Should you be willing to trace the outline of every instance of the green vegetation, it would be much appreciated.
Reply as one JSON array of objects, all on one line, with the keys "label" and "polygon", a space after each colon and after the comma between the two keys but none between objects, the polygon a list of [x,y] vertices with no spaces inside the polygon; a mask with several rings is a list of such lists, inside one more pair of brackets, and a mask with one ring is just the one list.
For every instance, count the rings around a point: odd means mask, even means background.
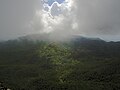
[{"label": "green vegetation", "polygon": [[4,82],[4,86],[9,88],[13,90],[119,90],[120,88],[120,42],[107,42],[100,40],[91,40],[83,38],[84,39],[77,39],[69,42],[63,43],[55,43],[40,41],[30,41],[25,39],[19,40],[13,40],[5,42],[1,42],[0,45],[0,82]]}]

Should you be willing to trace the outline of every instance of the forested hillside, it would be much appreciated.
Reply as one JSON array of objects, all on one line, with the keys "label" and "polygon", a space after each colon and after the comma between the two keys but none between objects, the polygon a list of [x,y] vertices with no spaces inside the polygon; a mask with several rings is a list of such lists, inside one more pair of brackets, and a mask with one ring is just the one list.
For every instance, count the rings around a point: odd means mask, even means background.
[{"label": "forested hillside", "polygon": [[33,41],[25,39],[17,40],[10,40],[5,42],[1,42],[0,45],[0,82],[4,82],[4,87],[10,88],[12,90],[119,90],[120,88],[120,42],[107,42],[100,39],[78,38],[77,38],[67,42],[61,42],[37,41]]}]

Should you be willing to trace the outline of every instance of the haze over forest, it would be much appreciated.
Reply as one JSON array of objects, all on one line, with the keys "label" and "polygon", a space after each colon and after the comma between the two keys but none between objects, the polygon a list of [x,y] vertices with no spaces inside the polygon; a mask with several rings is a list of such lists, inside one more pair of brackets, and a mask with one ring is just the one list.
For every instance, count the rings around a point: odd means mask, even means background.
[{"label": "haze over forest", "polygon": [[120,90],[120,0],[0,0],[0,90]]},{"label": "haze over forest", "polygon": [[[120,0],[91,0],[93,1],[87,0],[68,0],[69,7],[59,15],[58,14],[55,7],[59,8],[58,7],[54,5],[51,12],[55,18],[51,19],[47,14],[45,17],[45,13],[43,10],[43,4],[42,0],[18,0],[20,1],[12,0],[0,0],[0,40],[2,40],[15,39],[15,38],[31,34],[47,33],[51,34],[51,37],[54,38],[70,37],[71,35],[75,35],[77,34],[82,36],[97,37],[102,38],[102,39],[111,41],[112,40],[119,41],[120,39]],[[64,7],[60,7],[61,10]],[[63,0],[60,2],[65,1]]]}]

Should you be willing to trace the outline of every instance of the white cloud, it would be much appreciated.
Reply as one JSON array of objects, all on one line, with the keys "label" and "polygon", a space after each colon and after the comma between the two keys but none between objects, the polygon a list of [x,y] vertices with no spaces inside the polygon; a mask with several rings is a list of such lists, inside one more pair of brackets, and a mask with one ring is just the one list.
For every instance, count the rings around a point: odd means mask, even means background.
[{"label": "white cloud", "polygon": [[[39,18],[37,19],[35,19],[32,21],[35,25],[34,30],[37,27],[41,27],[42,24],[42,28],[38,29],[41,31],[39,32],[50,33],[51,35],[51,37],[50,38],[58,40],[56,39],[62,39],[70,37],[74,32],[73,33],[74,29],[78,28],[78,25],[76,21],[74,20],[76,20],[74,12],[73,13],[72,8],[73,8],[75,7],[71,5],[72,3],[70,2],[69,2],[59,5],[56,3],[53,4],[51,8],[51,15],[45,11],[43,10],[37,10],[36,13],[35,17]],[[60,11],[57,10],[59,9]],[[39,22],[37,21],[40,20]],[[40,24],[37,24],[38,23]]]},{"label": "white cloud", "polygon": [[[53,8],[52,15],[51,15],[50,11],[47,7],[47,4],[44,9],[43,11],[43,3],[39,0],[0,0],[0,40],[3,39],[11,39],[29,34],[36,33],[51,33],[51,38],[60,39],[64,39],[64,37],[70,38],[69,37],[74,34],[75,34],[91,36],[101,37],[105,39],[116,40],[120,39],[120,0],[67,0],[65,1],[70,3],[68,3],[58,4],[58,8],[56,5],[57,8]],[[59,12],[60,13],[59,15],[55,12]],[[56,10],[59,8],[60,12]]]},{"label": "white cloud", "polygon": [[[53,6],[51,13],[45,13],[44,11],[38,10],[35,12],[40,12],[40,13],[37,18],[41,17],[41,23],[38,24],[38,26],[41,25],[43,26],[41,29],[41,26],[39,30],[43,32],[50,33],[52,39],[63,39],[68,38],[75,34],[85,35],[90,36],[95,36],[104,38],[108,39],[108,37],[112,37],[115,35],[119,35],[120,33],[120,8],[119,10],[120,6],[119,7],[120,1],[118,0],[115,1],[111,0],[90,0],[68,0],[68,3],[65,3],[60,6],[54,3]],[[34,20],[33,21],[34,23]]]}]

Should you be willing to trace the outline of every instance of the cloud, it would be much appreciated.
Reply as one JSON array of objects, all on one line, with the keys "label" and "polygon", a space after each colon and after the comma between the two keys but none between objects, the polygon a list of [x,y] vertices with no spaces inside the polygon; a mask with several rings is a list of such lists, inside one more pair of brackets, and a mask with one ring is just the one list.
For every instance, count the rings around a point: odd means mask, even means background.
[{"label": "cloud", "polygon": [[24,35],[24,34],[43,33],[47,33],[46,35],[50,34],[50,38],[53,39],[59,40],[60,39],[71,38],[72,35],[76,35],[77,34],[85,36],[99,37],[104,39],[111,40],[120,40],[120,0],[66,0],[67,3],[61,4],[61,6],[57,5],[54,4],[51,13],[48,13],[49,10],[46,6],[44,9],[46,10],[43,10],[43,4],[40,0],[22,0],[18,1],[14,0],[0,0],[0,14],[1,12],[0,19],[0,39],[9,39]]},{"label": "cloud", "polygon": [[[49,13],[45,11],[43,10],[45,9],[40,10],[36,10],[36,14],[35,15],[37,19],[35,19],[37,20],[33,19],[32,23],[36,25],[38,25],[33,28],[35,29],[36,27],[40,27],[39,30],[40,33],[49,33],[50,35],[50,39],[53,40],[60,40],[67,39],[71,37],[71,35],[75,34],[75,32],[74,32],[78,27],[78,25],[75,19],[76,19],[75,16],[74,12],[71,10],[75,7],[73,6],[69,5],[73,3],[70,2],[68,3],[64,3],[60,5],[56,4],[58,3],[53,3],[52,7],[51,8],[50,13]],[[36,24],[36,23],[39,19],[40,22],[37,22],[40,24]],[[40,26],[42,25],[43,27]]]},{"label": "cloud", "polygon": [[14,39],[18,37],[20,37],[34,32],[36,31],[32,31],[29,27],[30,27],[29,23],[32,19],[36,11],[36,9],[40,9],[41,8],[40,5],[39,0],[0,0],[0,40],[3,40]]},{"label": "cloud", "polygon": [[[52,9],[53,16],[55,15],[56,17],[52,19],[49,15],[41,14],[40,15],[39,17],[42,17],[41,21],[42,21],[39,25],[43,24],[44,27],[41,29],[39,30],[41,31],[48,32],[46,33],[51,33],[51,37],[57,39],[62,39],[66,37],[70,37],[72,35],[77,34],[89,36],[96,36],[104,38],[120,34],[120,4],[119,6],[120,2],[119,0],[112,1],[114,0],[79,0],[73,0],[75,1],[69,0],[71,1],[69,7],[70,5],[70,7],[64,10],[63,9],[63,13],[59,15],[58,14],[56,10],[56,8],[58,9],[57,5],[54,5],[56,6],[52,8],[53,10]],[[42,14],[42,11],[40,11],[41,12]],[[38,9],[37,11],[39,11]]]},{"label": "cloud", "polygon": [[77,0],[76,6],[78,7],[76,14],[77,13],[78,22],[80,27],[79,28],[83,30],[81,31],[87,34],[91,34],[95,35],[93,34],[101,35],[99,34],[106,35],[120,34],[120,17],[119,19],[120,15],[120,5],[119,7],[120,1],[118,0],[115,1],[111,0],[103,0],[105,1],[97,0],[91,0],[93,1],[83,0],[85,1],[79,0],[79,1]]}]

